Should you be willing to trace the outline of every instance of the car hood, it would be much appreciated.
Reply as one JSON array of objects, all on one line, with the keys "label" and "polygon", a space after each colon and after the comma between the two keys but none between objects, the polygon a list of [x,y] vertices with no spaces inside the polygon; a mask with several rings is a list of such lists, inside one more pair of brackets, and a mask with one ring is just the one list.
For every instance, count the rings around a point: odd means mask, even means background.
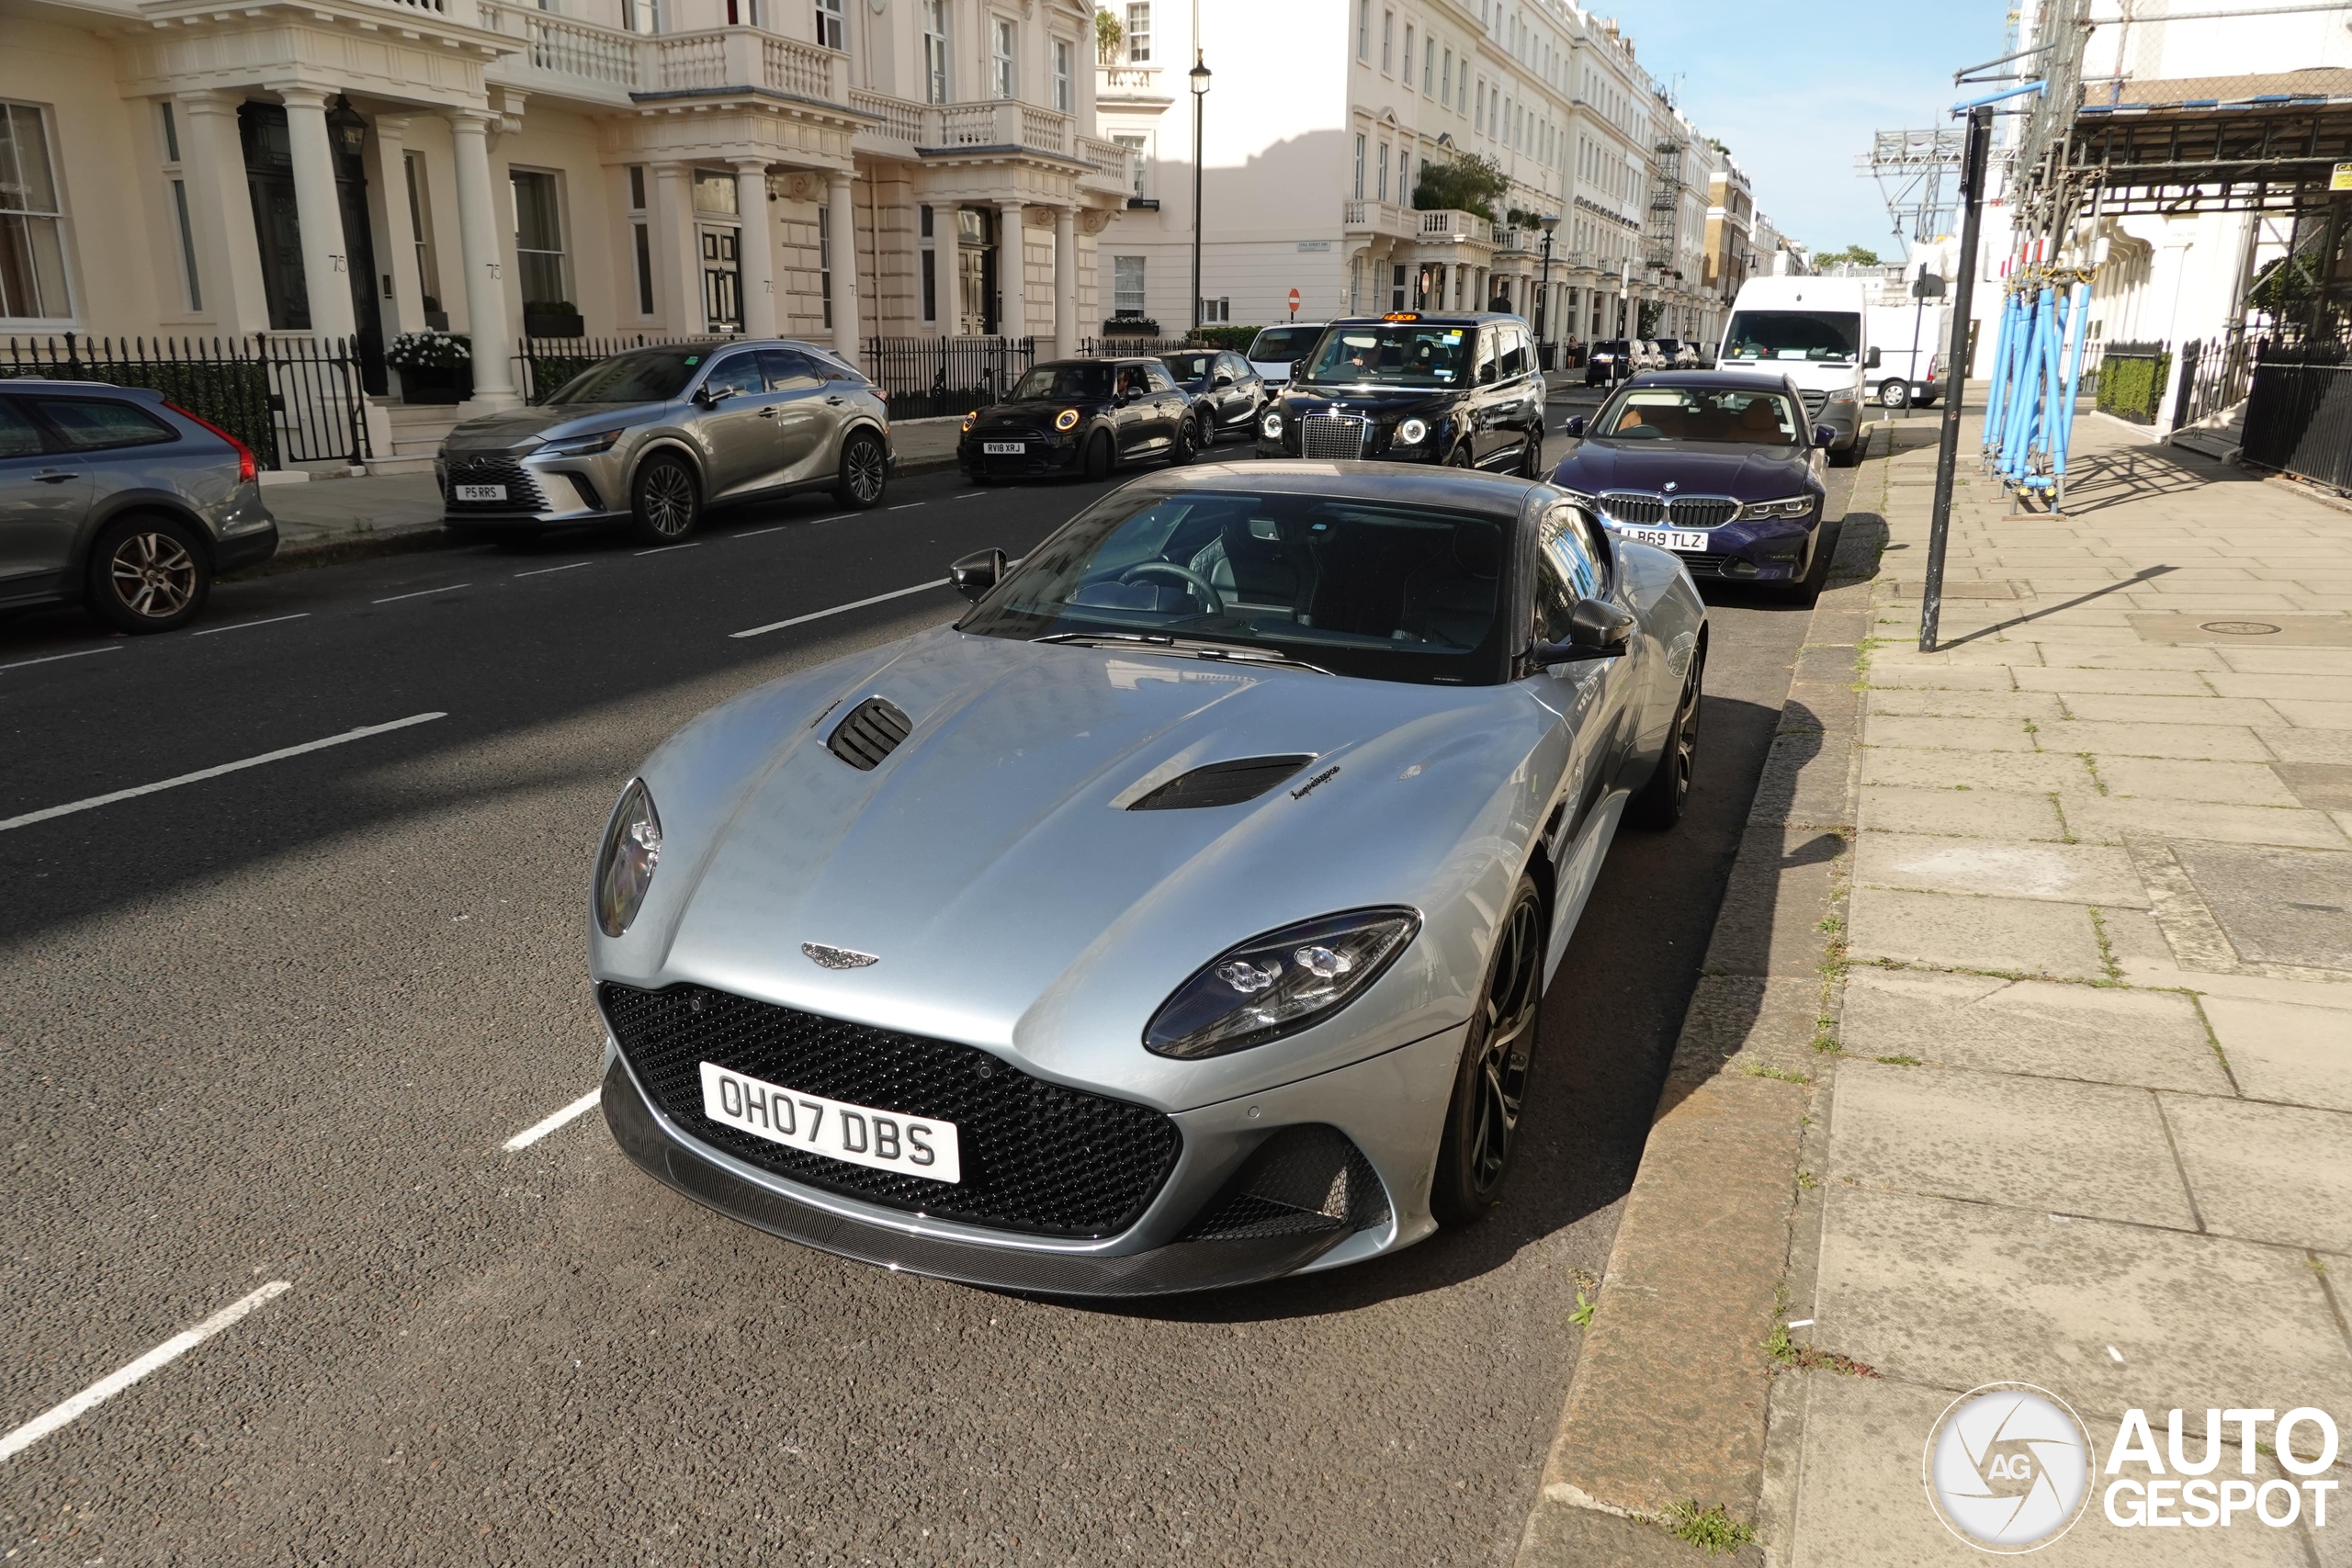
[{"label": "car hood", "polygon": [[[1455,899],[1487,859],[1460,852],[1464,838],[1505,830],[1488,818],[1550,716],[1519,689],[1406,685],[1124,650],[1024,643],[939,630],[747,695],[689,726],[657,753],[643,773],[664,821],[665,854],[643,915],[622,941],[597,940],[599,973],[644,985],[687,979],[831,1016],[1008,1050],[1059,1077],[1102,1082],[1172,1105],[1207,1065],[1148,1057],[1138,1041],[1164,997],[1222,950],[1260,931],[1335,910],[1398,903],[1427,911]],[[1148,790],[1203,763],[1272,754],[1312,755],[1285,783],[1242,805],[1191,809],[1126,810]],[[1374,988],[1401,987],[1379,1011],[1407,1039],[1461,1021],[1464,998],[1436,992],[1436,936]],[[827,737],[859,703],[877,694],[906,713],[911,732],[876,768],[861,772],[827,750]],[[875,955],[870,967],[829,971],[802,954],[805,942]],[[1316,1067],[1293,1051],[1264,1048],[1295,1076]]]},{"label": "car hood", "polygon": [[1433,406],[1449,406],[1462,395],[1458,388],[1309,388],[1294,384],[1283,396],[1284,410],[1294,418],[1329,411],[1336,406],[1347,412],[1364,414],[1376,420],[1392,419]]},{"label": "car hood", "polygon": [[449,448],[477,451],[526,451],[548,440],[651,421],[661,417],[668,403],[566,404],[560,407],[530,406],[481,416],[459,423],[450,432],[446,444]]},{"label": "car hood", "polygon": [[1746,501],[1771,499],[1801,491],[1814,483],[1805,448],[1777,449],[1676,441],[1624,443],[1593,439],[1580,442],[1564,457],[1554,472],[1554,482],[1587,492],[1618,489],[1657,493],[1671,479],[1685,492],[1707,491]]}]

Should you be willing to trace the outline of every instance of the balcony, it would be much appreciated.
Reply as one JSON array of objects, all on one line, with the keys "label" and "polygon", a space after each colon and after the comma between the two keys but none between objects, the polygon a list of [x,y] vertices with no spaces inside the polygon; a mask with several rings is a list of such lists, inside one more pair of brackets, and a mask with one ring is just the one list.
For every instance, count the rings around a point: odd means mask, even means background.
[{"label": "balcony", "polygon": [[1096,99],[1098,104],[1151,104],[1163,105],[1172,102],[1172,95],[1161,87],[1159,78],[1162,68],[1155,64],[1127,64],[1098,68]]},{"label": "balcony", "polygon": [[1494,242],[1494,226],[1490,221],[1474,213],[1453,209],[1422,210],[1416,214],[1419,220],[1418,236],[1425,243],[1442,245],[1469,243],[1490,247]]},{"label": "balcony", "polygon": [[1341,222],[1343,232],[1350,234],[1365,234],[1410,239],[1420,233],[1419,214],[1411,209],[1397,204],[1374,200],[1349,199],[1343,201]]},{"label": "balcony", "polygon": [[[758,90],[825,104],[842,105],[847,57],[841,52],[744,26],[650,37],[499,0],[474,0],[483,29],[522,40],[525,48],[506,61],[501,75],[533,91],[620,103],[633,95]],[[400,0],[405,4],[436,5],[447,0]]]},{"label": "balcony", "polygon": [[1498,258],[1507,255],[1529,256],[1540,253],[1543,237],[1541,230],[1526,230],[1516,228],[1499,228],[1496,231],[1495,249]]}]

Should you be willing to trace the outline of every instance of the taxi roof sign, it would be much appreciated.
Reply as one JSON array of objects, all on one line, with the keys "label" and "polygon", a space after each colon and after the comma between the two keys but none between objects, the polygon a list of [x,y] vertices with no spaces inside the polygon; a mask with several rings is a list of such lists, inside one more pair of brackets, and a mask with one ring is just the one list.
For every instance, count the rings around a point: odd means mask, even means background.
[{"label": "taxi roof sign", "polygon": [[1419,321],[1421,318],[1419,312],[1407,311],[1386,313],[1381,319],[1385,321]]}]

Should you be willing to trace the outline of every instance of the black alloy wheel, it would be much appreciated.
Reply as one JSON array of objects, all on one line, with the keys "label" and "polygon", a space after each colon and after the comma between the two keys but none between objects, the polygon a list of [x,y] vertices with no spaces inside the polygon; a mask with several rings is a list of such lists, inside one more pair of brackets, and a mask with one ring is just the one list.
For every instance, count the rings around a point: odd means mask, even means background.
[{"label": "black alloy wheel", "polygon": [[1542,444],[1543,438],[1540,429],[1528,433],[1518,470],[1519,477],[1532,480],[1543,478]]},{"label": "black alloy wheel", "polygon": [[1199,453],[1200,446],[1195,426],[1192,418],[1188,417],[1179,421],[1171,444],[1169,460],[1170,467],[1182,466],[1192,463]]},{"label": "black alloy wheel", "polygon": [[1449,456],[1445,466],[1465,468],[1474,467],[1472,448],[1468,442],[1464,441],[1457,446]]},{"label": "black alloy wheel", "polygon": [[85,598],[88,608],[109,626],[133,635],[173,630],[195,618],[209,595],[212,577],[204,543],[187,525],[168,516],[142,515],[120,519],[102,533],[91,556]]},{"label": "black alloy wheel", "polygon": [[632,534],[639,542],[655,547],[679,542],[695,528],[702,506],[697,478],[684,460],[670,454],[655,454],[639,468],[632,486]]},{"label": "black alloy wheel", "polygon": [[868,510],[881,503],[888,483],[888,453],[879,436],[870,430],[862,429],[853,432],[843,444],[835,494],[838,503],[849,510]]},{"label": "black alloy wheel", "polygon": [[1675,828],[1682,818],[1694,775],[1706,649],[1703,640],[1693,650],[1690,667],[1679,695],[1665,749],[1648,784],[1632,803],[1627,815],[1639,826],[1661,831]]},{"label": "black alloy wheel", "polygon": [[1108,478],[1113,468],[1114,458],[1112,439],[1107,432],[1098,430],[1087,444],[1084,461],[1084,472],[1086,479],[1091,481],[1099,481]]},{"label": "black alloy wheel", "polygon": [[1443,1226],[1469,1224],[1495,1206],[1515,1152],[1532,1053],[1539,1032],[1546,928],[1542,898],[1532,877],[1522,874],[1510,901],[1470,1025],[1432,1178],[1431,1212]]}]

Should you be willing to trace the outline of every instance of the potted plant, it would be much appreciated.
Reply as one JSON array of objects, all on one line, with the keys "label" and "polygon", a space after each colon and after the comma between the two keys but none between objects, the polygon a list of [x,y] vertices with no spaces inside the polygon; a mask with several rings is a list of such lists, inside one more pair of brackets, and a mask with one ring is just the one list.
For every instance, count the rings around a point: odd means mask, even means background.
[{"label": "potted plant", "polygon": [[1159,327],[1156,320],[1144,316],[1139,312],[1119,312],[1102,323],[1103,336],[1134,336],[1156,338],[1159,335]]},{"label": "potted plant", "polygon": [[435,332],[400,333],[385,350],[385,362],[400,372],[402,399],[406,404],[457,404],[469,396],[472,389],[469,341],[466,336]]},{"label": "potted plant", "polygon": [[524,306],[525,336],[531,338],[577,338],[584,336],[584,320],[574,305],[567,300],[552,301],[526,301]]}]

